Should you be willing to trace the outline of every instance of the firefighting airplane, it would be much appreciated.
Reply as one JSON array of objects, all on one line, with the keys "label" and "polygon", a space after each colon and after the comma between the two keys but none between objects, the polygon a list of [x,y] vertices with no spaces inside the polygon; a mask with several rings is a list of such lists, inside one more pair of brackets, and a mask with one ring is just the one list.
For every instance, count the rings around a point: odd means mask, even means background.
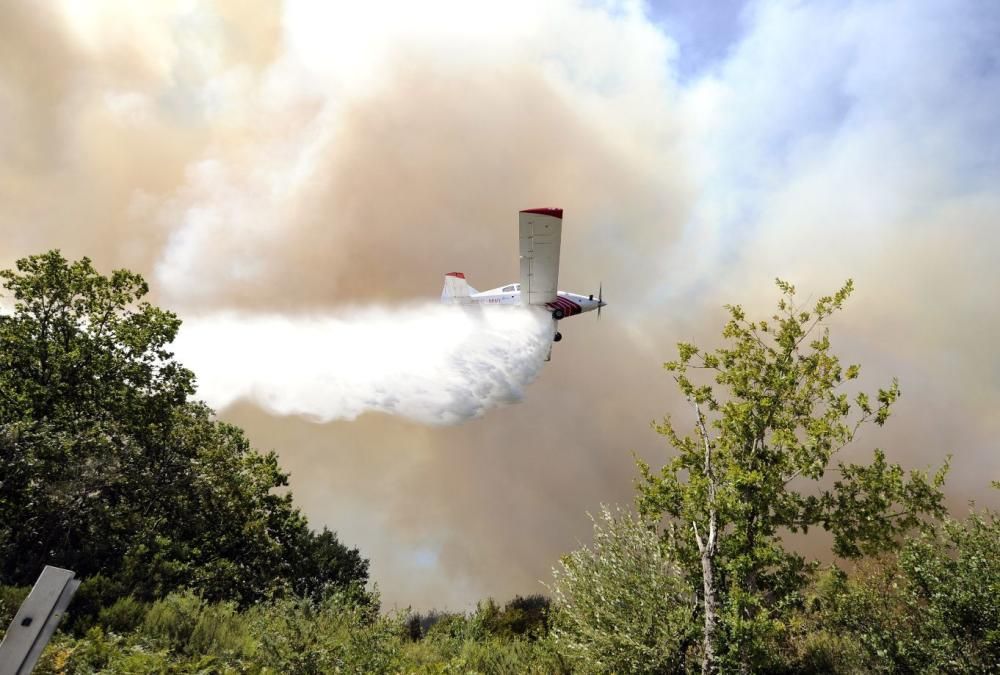
[{"label": "firefighting airplane", "polygon": [[[596,299],[593,294],[583,295],[557,290],[563,210],[554,208],[538,208],[520,211],[519,216],[520,282],[480,292],[470,287],[463,272],[446,273],[441,302],[452,304],[517,305],[538,307],[550,312],[553,320],[553,342],[559,342],[563,336],[558,330],[558,321],[571,316],[594,310],[600,315],[600,309],[608,304],[603,301],[602,285]],[[551,346],[547,359],[551,357]]]}]

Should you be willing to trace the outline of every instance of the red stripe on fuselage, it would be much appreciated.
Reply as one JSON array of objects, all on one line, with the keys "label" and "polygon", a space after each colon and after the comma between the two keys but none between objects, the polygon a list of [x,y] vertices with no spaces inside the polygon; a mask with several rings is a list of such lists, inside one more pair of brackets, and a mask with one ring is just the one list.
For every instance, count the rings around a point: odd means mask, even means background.
[{"label": "red stripe on fuselage", "polygon": [[582,312],[581,306],[574,302],[563,296],[558,296],[553,302],[547,303],[547,306],[554,310],[555,309],[561,309],[565,316],[571,316]]}]

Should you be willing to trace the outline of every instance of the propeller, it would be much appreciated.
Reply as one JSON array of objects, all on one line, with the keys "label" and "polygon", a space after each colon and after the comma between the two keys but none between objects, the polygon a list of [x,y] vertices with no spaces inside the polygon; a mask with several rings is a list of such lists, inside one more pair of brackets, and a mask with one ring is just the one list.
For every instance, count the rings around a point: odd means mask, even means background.
[{"label": "propeller", "polygon": [[597,310],[597,316],[598,320],[600,319],[602,307],[603,307],[603,282],[601,282],[599,286],[599,293],[598,302],[599,302]]}]

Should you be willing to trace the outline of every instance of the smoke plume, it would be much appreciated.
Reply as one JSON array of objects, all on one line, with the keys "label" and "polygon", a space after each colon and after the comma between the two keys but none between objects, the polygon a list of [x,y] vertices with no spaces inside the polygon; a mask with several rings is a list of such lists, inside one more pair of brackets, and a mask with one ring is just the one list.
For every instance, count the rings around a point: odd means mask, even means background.
[{"label": "smoke plume", "polygon": [[[875,445],[909,468],[929,467],[954,454],[947,490],[954,509],[998,499],[988,482],[1000,476],[1000,371],[997,254],[1000,249],[1000,8],[977,0],[642,2],[635,0],[518,0],[490,5],[454,0],[418,2],[39,2],[7,0],[0,29],[0,263],[58,246],[67,257],[90,256],[102,271],[125,266],[147,276],[154,301],[185,319],[177,350],[222,418],[243,426],[256,447],[276,450],[309,522],[330,527],[368,556],[387,605],[460,608],[484,596],[539,592],[553,560],[591,535],[585,511],[632,497],[632,450],[659,466],[671,453],[648,424],[668,412],[681,424],[689,411],[659,367],[680,340],[717,347],[726,303],[741,303],[751,317],[769,315],[777,275],[796,283],[805,302],[853,277],[857,290],[831,332],[838,355],[860,364],[866,389],[899,378],[904,394],[886,428],[867,431],[844,459],[863,461]],[[517,210],[542,206],[565,208],[560,288],[595,293],[602,280],[608,307],[599,323],[589,314],[560,324],[565,337],[532,383],[531,331],[423,306],[438,295],[442,273],[461,269],[478,288],[517,278]],[[521,342],[514,362],[497,345]],[[525,404],[486,408],[522,396]],[[442,373],[421,379],[434,362]]]},{"label": "smoke plume", "polygon": [[453,424],[478,417],[491,408],[522,399],[524,387],[536,377],[551,343],[552,321],[545,312],[512,307],[479,308],[416,303],[408,306],[357,309],[332,315],[311,317],[224,315],[186,321],[174,346],[177,356],[198,376],[198,395],[216,409],[224,409],[243,398],[277,415],[300,415],[317,422],[352,420],[366,412],[381,412],[432,425]]}]

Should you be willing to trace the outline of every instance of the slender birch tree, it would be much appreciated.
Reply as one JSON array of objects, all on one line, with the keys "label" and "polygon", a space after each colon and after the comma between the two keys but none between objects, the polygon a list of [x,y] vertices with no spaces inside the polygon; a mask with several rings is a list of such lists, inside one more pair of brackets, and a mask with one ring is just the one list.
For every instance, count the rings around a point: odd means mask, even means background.
[{"label": "slender birch tree", "polygon": [[[789,611],[801,602],[801,592],[817,564],[784,547],[781,534],[821,527],[832,534],[834,554],[851,559],[896,547],[903,534],[944,513],[941,490],[948,464],[932,475],[918,471],[907,474],[897,465],[888,463],[879,449],[869,464],[831,463],[866,423],[884,424],[901,393],[897,381],[873,394],[844,392],[861,373],[858,364],[843,368],[831,349],[827,319],[840,309],[854,288],[850,280],[832,296],[823,296],[809,308],[797,304],[793,285],[778,279],[782,297],[772,318],[751,322],[739,305],[727,306],[729,319],[722,333],[725,346],[706,352],[689,343],[678,344],[678,359],[664,364],[690,405],[694,427],[687,433],[680,431],[669,416],[654,426],[677,452],[658,473],[641,461],[638,504],[644,516],[664,518],[666,543],[686,569],[693,588],[700,594],[702,619],[702,673],[768,670]],[[823,481],[829,471],[837,476]]]}]

